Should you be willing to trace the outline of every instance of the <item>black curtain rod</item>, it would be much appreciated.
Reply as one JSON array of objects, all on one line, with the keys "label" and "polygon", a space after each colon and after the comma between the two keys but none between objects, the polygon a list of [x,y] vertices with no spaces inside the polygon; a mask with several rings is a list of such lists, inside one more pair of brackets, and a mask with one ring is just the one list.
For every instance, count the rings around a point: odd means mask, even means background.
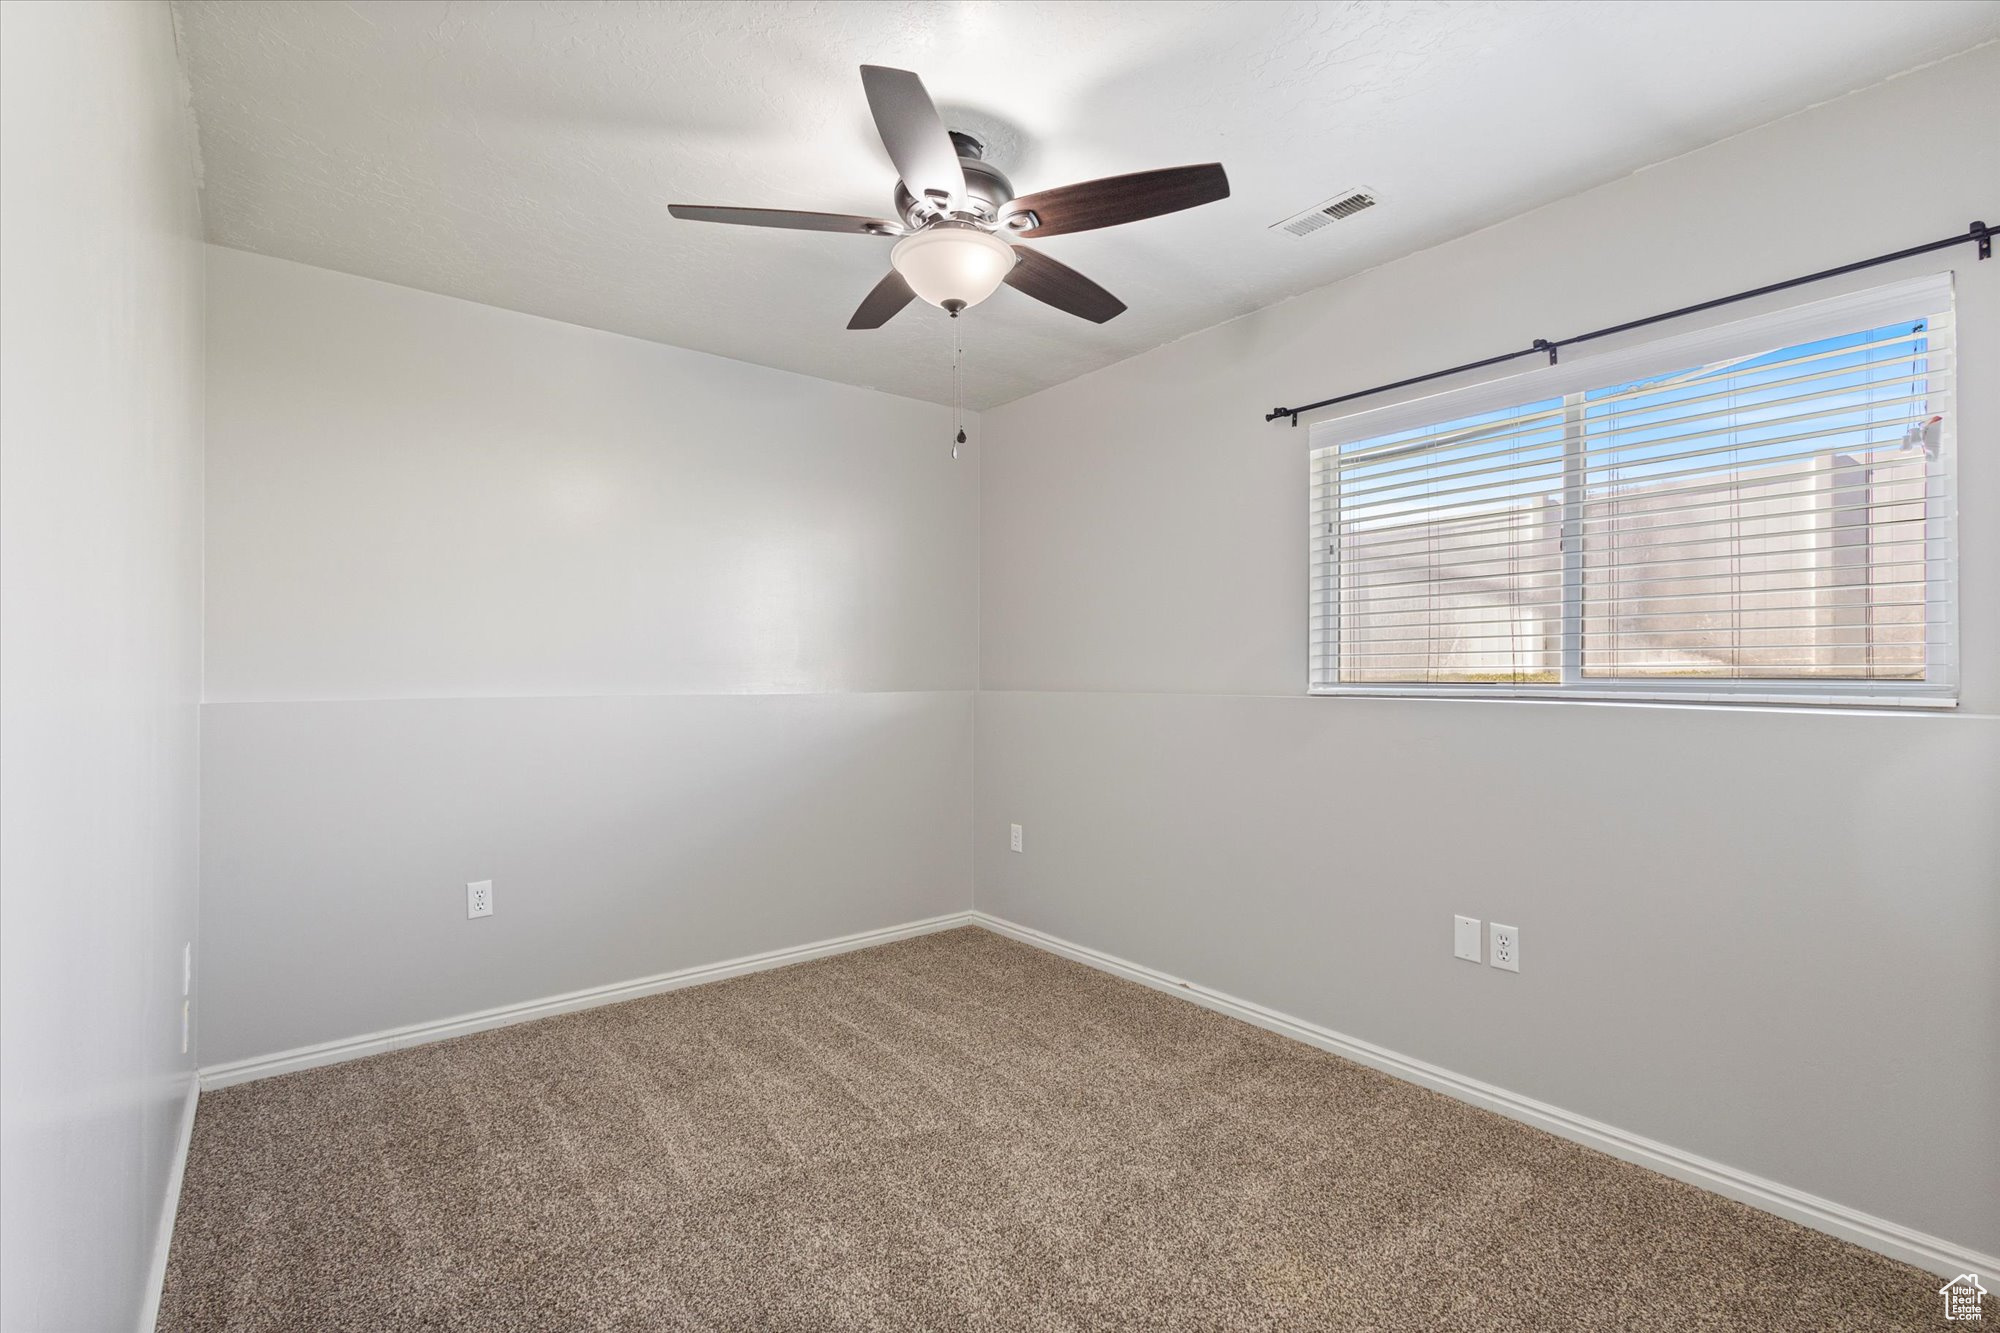
[{"label": "black curtain rod", "polygon": [[1299,406],[1274,408],[1263,418],[1268,422],[1289,416],[1295,428],[1300,414],[1534,355],[1546,353],[1550,365],[1557,364],[1560,349],[1699,312],[1967,243],[1977,243],[1980,261],[1992,257],[1992,238],[2000,229],[1975,220],[1968,230],[1939,240],[1638,319],[1558,340],[1536,339],[1530,347]]}]

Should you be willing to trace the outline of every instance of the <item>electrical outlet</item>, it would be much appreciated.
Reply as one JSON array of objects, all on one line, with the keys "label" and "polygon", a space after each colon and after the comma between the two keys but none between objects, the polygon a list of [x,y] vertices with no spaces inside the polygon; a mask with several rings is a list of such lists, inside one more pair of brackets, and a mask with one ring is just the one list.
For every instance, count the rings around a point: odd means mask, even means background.
[{"label": "electrical outlet", "polygon": [[1010,851],[1020,854],[1023,850],[1023,826],[1017,823],[1010,825]]},{"label": "electrical outlet", "polygon": [[1491,926],[1491,966],[1518,973],[1520,969],[1520,931],[1512,926],[1495,923]]},{"label": "electrical outlet", "polygon": [[192,947],[191,942],[184,942],[183,951],[182,984],[182,992],[184,997],[191,995],[192,971]]},{"label": "electrical outlet", "polygon": [[1463,916],[1454,916],[1454,952],[1456,958],[1477,963],[1482,962],[1481,937],[1481,924],[1479,920]]},{"label": "electrical outlet", "polygon": [[493,882],[488,880],[467,883],[467,919],[491,916],[494,910],[493,895]]}]

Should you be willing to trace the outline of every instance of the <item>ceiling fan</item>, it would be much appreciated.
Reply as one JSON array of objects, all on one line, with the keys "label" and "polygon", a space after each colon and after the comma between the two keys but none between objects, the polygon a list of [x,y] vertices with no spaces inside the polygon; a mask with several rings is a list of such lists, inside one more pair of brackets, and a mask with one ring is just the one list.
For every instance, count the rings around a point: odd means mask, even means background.
[{"label": "ceiling fan", "polygon": [[677,219],[899,238],[890,256],[891,270],[864,299],[846,326],[850,329],[878,329],[916,297],[946,310],[953,316],[985,300],[1002,282],[1042,302],[1100,324],[1127,309],[1115,296],[1069,267],[1015,240],[1091,230],[1191,208],[1229,197],[1228,181],[1220,164],[1185,166],[1104,178],[1016,197],[1008,178],[983,159],[983,145],[970,135],[946,129],[920,78],[910,71],[862,65],[864,88],[877,129],[900,177],[894,197],[899,220],[802,211],[675,205],[668,210]]}]

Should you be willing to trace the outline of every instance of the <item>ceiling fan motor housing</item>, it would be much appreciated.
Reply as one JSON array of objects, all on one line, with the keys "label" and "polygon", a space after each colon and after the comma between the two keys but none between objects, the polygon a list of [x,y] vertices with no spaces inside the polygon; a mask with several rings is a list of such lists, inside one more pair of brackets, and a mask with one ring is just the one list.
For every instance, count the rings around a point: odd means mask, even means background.
[{"label": "ceiling fan motor housing", "polygon": [[947,213],[945,201],[914,195],[900,179],[895,190],[895,212],[913,229],[919,229],[932,222],[949,217],[975,222],[986,227],[998,227],[1002,207],[1015,196],[1008,177],[983,159],[983,144],[972,136],[959,131],[949,131],[969,193],[965,209],[955,214]]}]

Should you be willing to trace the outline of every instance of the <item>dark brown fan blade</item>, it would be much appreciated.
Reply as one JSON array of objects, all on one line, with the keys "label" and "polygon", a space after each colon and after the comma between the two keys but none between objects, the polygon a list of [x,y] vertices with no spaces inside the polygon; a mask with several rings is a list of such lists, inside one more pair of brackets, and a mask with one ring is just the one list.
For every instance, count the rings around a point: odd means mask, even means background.
[{"label": "dark brown fan blade", "polygon": [[1018,197],[1006,205],[1005,216],[1011,220],[1033,212],[1032,225],[1019,230],[1008,227],[1011,234],[1034,238],[1091,230],[1183,210],[1227,198],[1230,192],[1225,172],[1219,164],[1211,163],[1108,177]]},{"label": "dark brown fan blade", "polygon": [[900,274],[892,269],[871,291],[856,310],[847,325],[850,330],[876,329],[882,326],[914,299],[914,294]]},{"label": "dark brown fan blade", "polygon": [[809,230],[871,235],[899,236],[907,229],[895,221],[850,215],[783,210],[683,205],[670,205],[668,211],[676,219],[758,227]]},{"label": "dark brown fan blade", "polygon": [[966,184],[955,146],[950,138],[919,76],[909,71],[866,65],[860,67],[865,91],[879,135],[905,186],[917,197],[939,193],[962,201],[966,195]]},{"label": "dark brown fan blade", "polygon": [[1031,248],[1016,244],[1017,263],[1004,280],[1008,285],[1058,309],[1101,324],[1127,310],[1123,302],[1078,272]]}]

